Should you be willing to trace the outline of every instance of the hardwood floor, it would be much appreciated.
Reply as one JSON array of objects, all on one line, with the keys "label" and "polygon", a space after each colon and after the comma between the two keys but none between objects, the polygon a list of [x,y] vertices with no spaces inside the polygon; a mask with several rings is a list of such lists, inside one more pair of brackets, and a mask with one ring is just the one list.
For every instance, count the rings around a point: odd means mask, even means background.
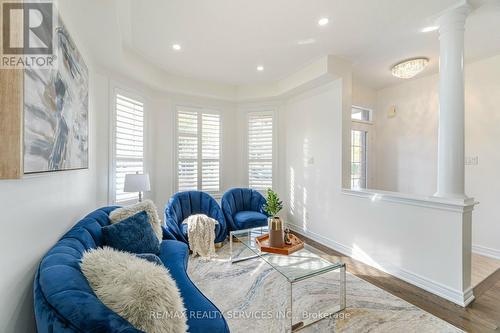
[{"label": "hardwood floor", "polygon": [[380,288],[446,321],[459,328],[471,333],[480,332],[478,333],[500,332],[500,270],[498,270],[474,287],[475,299],[466,309],[392,276],[333,250],[298,233],[295,234],[302,239],[308,244],[315,247],[331,256],[337,257],[338,259],[347,264],[347,271]]},{"label": "hardwood floor", "polygon": [[472,256],[472,286],[474,287],[476,286],[488,277],[499,269],[500,269],[500,260],[487,257],[473,253]]}]

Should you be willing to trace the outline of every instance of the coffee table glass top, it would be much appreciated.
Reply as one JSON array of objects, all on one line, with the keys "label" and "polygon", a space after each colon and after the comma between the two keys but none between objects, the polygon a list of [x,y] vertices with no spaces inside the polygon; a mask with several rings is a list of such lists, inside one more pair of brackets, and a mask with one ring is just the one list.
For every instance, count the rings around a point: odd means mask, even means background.
[{"label": "coffee table glass top", "polygon": [[[255,239],[260,236],[269,232],[267,227],[249,229],[234,231],[230,234],[235,238],[254,254],[264,260],[291,282],[302,280],[306,278],[345,266],[345,264],[338,262],[333,263],[323,258],[326,254],[304,243],[304,248],[289,255],[274,254],[265,252],[261,252],[255,240]],[[231,245],[231,258],[233,262],[250,259],[253,257],[243,257],[242,251],[233,250],[233,243]],[[229,240],[232,242],[232,236]]]}]

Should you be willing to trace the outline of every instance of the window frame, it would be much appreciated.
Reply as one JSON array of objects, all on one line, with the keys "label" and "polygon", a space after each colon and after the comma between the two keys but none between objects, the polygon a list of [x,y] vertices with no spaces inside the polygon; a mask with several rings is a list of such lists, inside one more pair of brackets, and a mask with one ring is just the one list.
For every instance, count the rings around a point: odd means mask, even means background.
[{"label": "window frame", "polygon": [[[351,118],[350,145],[349,148],[350,153],[352,149],[352,130],[361,131],[366,132],[366,150],[365,154],[366,172],[366,189],[373,187],[373,179],[375,172],[375,155],[373,151],[375,136],[375,132],[373,128],[374,113],[372,109],[355,105],[352,105],[351,110],[351,117],[352,115],[352,109],[355,108],[370,112],[369,113],[370,120],[369,121],[354,119]],[[350,171],[349,176],[349,184],[351,189],[356,190],[361,190],[359,189],[353,189],[351,184],[352,180],[352,175]],[[349,171],[352,167],[352,161],[350,158],[350,164]]]},{"label": "window frame", "polygon": [[[364,181],[364,187],[354,188],[352,183],[353,179],[352,169],[351,172],[350,179],[351,185],[351,189],[356,190],[364,189],[368,188],[369,171],[368,160],[368,151],[369,131],[363,128],[356,128],[352,127],[351,130],[351,170],[353,163],[357,163],[364,167],[364,172],[361,173],[361,177],[359,179]],[[354,146],[352,140],[352,132],[354,131],[359,132],[364,134],[364,139],[360,146],[356,146],[363,149],[363,153],[361,157],[362,160],[358,162],[353,162],[352,157],[352,150]]]},{"label": "window frame", "polygon": [[202,186],[202,164],[203,160],[202,153],[202,114],[214,114],[219,115],[219,191],[215,192],[211,191],[205,191],[214,197],[219,198],[222,194],[223,182],[222,178],[223,172],[223,137],[224,125],[223,114],[219,109],[201,106],[197,106],[181,104],[177,104],[174,108],[173,123],[173,131],[174,135],[173,142],[174,163],[173,168],[173,188],[174,192],[179,192],[178,162],[179,164],[178,143],[179,134],[178,125],[178,117],[179,111],[197,112],[198,116],[197,132],[198,144],[197,158],[198,164],[198,168],[197,191],[203,191]]},{"label": "window frame", "polygon": [[[250,188],[249,169],[249,165],[250,161],[249,156],[249,123],[251,115],[270,115],[272,118],[272,156],[271,160],[272,166],[272,173],[271,188],[276,190],[277,182],[276,177],[278,165],[278,143],[277,126],[278,116],[276,108],[266,107],[261,108],[253,109],[246,110],[245,115],[245,136],[244,141],[245,143],[244,154],[245,167],[244,165],[245,175],[245,183],[248,188]],[[266,189],[254,189],[262,193],[264,193]]]},{"label": "window frame", "polygon": [[[373,124],[373,110],[369,108],[359,106],[355,105],[352,105],[351,108],[351,121],[354,122],[364,124]],[[357,109],[368,112],[369,116],[369,120],[365,120],[353,119],[352,116],[352,109]]]},{"label": "window frame", "polygon": [[136,202],[136,200],[128,200],[117,203],[116,200],[116,124],[117,117],[116,110],[116,98],[118,94],[128,98],[133,99],[143,104],[143,173],[150,173],[148,160],[149,134],[149,104],[144,94],[129,88],[125,88],[111,81],[109,93],[111,93],[109,97],[110,110],[109,123],[110,132],[109,141],[109,155],[108,182],[108,196],[107,200],[109,205],[114,205],[118,204],[123,205],[132,204]]}]

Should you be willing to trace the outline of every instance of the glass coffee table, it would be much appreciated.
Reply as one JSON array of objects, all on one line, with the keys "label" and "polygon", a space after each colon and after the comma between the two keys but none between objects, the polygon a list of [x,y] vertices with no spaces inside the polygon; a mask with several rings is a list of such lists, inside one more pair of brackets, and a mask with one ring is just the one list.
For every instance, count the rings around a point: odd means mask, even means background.
[{"label": "glass coffee table", "polygon": [[[248,260],[261,260],[269,265],[283,276],[289,285],[289,303],[287,303],[290,308],[289,317],[290,331],[295,332],[320,320],[331,316],[345,309],[346,305],[346,267],[344,263],[338,262],[333,263],[325,259],[326,254],[304,243],[304,248],[289,255],[284,255],[261,252],[255,240],[259,236],[268,233],[268,227],[259,227],[250,229],[234,231],[230,232],[230,242],[231,260],[233,264]],[[316,293],[323,296],[317,296],[317,300],[308,303],[309,307],[317,305],[321,307],[320,312],[309,312],[302,308],[305,303],[301,300],[307,297],[293,294],[298,289],[306,290],[307,295]],[[331,289],[339,289],[332,293],[332,299],[325,298],[325,290],[332,291]],[[303,287],[303,282],[311,284]],[[240,242],[243,246],[235,245]]]}]

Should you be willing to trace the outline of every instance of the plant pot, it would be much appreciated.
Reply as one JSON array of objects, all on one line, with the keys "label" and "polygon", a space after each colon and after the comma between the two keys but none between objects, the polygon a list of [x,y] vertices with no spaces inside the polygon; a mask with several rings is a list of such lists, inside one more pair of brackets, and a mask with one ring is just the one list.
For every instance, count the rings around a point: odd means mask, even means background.
[{"label": "plant pot", "polygon": [[284,247],[284,227],[283,222],[280,217],[270,217],[268,218],[269,240],[269,244],[271,247],[275,247],[280,248]]}]

